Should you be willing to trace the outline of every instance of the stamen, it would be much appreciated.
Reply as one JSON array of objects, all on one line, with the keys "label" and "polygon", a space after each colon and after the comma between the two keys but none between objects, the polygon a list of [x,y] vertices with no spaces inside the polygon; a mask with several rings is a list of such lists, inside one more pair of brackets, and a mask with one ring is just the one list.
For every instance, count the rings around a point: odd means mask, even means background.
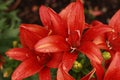
[{"label": "stamen", "polygon": [[81,37],[80,32],[80,30],[75,30],[78,34],[79,37]]},{"label": "stamen", "polygon": [[71,53],[73,53],[76,49],[76,48],[71,47]]},{"label": "stamen", "polygon": [[112,32],[115,32],[114,28],[113,30],[112,28]]},{"label": "stamen", "polygon": [[112,49],[112,46],[111,46],[109,41],[106,41],[106,43],[109,49]]},{"label": "stamen", "polygon": [[52,34],[52,31],[51,28],[48,34],[48,36]]},{"label": "stamen", "polygon": [[37,60],[40,61],[40,57],[38,56],[37,55]]}]

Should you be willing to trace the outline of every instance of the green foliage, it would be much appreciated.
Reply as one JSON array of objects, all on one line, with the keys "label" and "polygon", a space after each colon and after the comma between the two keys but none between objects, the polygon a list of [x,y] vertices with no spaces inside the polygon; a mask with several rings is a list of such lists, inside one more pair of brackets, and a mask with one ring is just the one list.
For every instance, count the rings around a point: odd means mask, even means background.
[{"label": "green foliage", "polygon": [[[11,5],[14,0],[0,0],[0,54],[4,56],[5,60],[5,65],[4,63],[3,68],[0,72],[0,80],[10,80],[10,78],[11,74],[16,67],[17,65],[18,67],[19,62],[8,58],[7,56],[6,58],[5,52],[9,49],[13,47],[14,47],[13,42],[15,41],[19,42],[18,36],[19,30],[18,32],[18,27],[21,21],[18,17],[17,15],[18,11],[19,10],[8,11],[9,6]],[[6,76],[8,78],[3,78]]]},{"label": "green foliage", "polygon": [[6,0],[0,0],[0,11],[4,11],[4,10],[8,9],[8,7],[13,1],[14,0],[10,0],[4,1]]},{"label": "green foliage", "polygon": [[[21,62],[8,58],[5,54],[5,52],[9,49],[15,47],[19,47],[20,43],[19,42],[19,26],[21,21],[18,17],[17,15],[18,11],[18,10],[9,11],[8,13],[8,9],[11,4],[14,0],[0,0],[0,54],[4,56],[5,60],[5,65],[4,63],[3,68],[4,69],[0,70],[0,80],[11,80],[11,75],[12,73],[20,63]],[[34,75],[25,79],[26,80],[38,80],[38,75],[36,75],[38,74]]]},{"label": "green foliage", "polygon": [[5,0],[0,0],[0,13],[1,11],[0,16],[0,53],[3,53],[8,49],[12,47],[12,44],[13,40],[18,40],[18,25],[20,24],[20,20],[17,15],[18,11],[16,10],[8,12],[7,9],[8,11],[8,7],[13,1],[14,0],[10,0],[4,1]]},{"label": "green foliage", "polygon": [[[73,66],[72,70],[69,71],[70,75],[71,75],[77,80],[81,80],[79,79],[86,75],[92,70],[92,65],[91,67],[90,61],[86,56],[81,53],[79,53],[79,54],[76,61],[75,62]],[[77,64],[81,64],[79,65],[81,66],[78,65],[78,69],[75,69],[74,66],[77,61]],[[87,62],[87,63],[86,64],[86,62]]]}]

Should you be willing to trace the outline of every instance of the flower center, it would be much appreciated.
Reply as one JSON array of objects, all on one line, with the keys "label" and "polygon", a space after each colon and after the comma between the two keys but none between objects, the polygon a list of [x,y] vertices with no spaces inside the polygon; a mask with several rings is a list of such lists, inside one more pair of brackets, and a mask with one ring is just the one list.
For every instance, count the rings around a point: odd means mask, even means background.
[{"label": "flower center", "polygon": [[109,49],[111,50],[112,48],[112,46],[111,46],[109,41],[106,41],[106,43]]},{"label": "flower center", "polygon": [[71,51],[69,52],[73,53],[76,49],[75,47],[71,47]]}]

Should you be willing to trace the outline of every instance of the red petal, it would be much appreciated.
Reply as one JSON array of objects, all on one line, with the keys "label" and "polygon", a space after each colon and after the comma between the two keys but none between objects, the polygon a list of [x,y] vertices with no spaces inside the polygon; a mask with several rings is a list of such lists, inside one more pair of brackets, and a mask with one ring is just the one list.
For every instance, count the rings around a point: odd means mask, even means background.
[{"label": "red petal", "polygon": [[80,44],[80,37],[78,32],[76,31],[73,32],[75,33],[71,33],[68,38],[68,42],[71,46],[76,47],[78,47]]},{"label": "red petal", "polygon": [[21,42],[24,47],[29,47],[27,48],[33,49],[36,42],[40,39],[48,35],[48,31],[41,27],[41,26],[33,24],[23,24],[21,25],[20,26],[20,38]]},{"label": "red petal", "polygon": [[94,69],[82,78],[79,80],[91,80],[91,78],[95,72],[97,70],[95,69]]},{"label": "red petal", "polygon": [[[48,28],[49,30],[52,30],[53,34],[57,34],[63,36],[63,37],[66,37],[67,36],[67,28],[65,27],[63,20],[61,19],[61,17],[51,9],[50,8],[46,8],[45,6],[41,6],[41,8],[40,8],[40,15],[43,21],[43,23],[45,26],[48,26]],[[47,16],[45,14],[47,14]],[[43,12],[44,12],[44,15]],[[44,16],[45,15],[45,16]],[[46,16],[46,17],[45,16]]]},{"label": "red petal", "polygon": [[30,58],[21,63],[13,73],[12,76],[12,80],[17,80],[21,79],[21,80],[28,77],[33,75],[38,72],[42,69],[44,65],[40,65],[37,60],[36,58]]},{"label": "red petal", "polygon": [[98,46],[91,42],[84,42],[84,44],[83,42],[79,48],[80,51],[84,54],[91,60],[93,61],[101,64],[103,59],[100,51],[98,47],[96,47]]},{"label": "red petal", "polygon": [[114,15],[109,22],[109,25],[117,31],[119,31],[120,33],[120,19],[119,21],[120,17],[120,10],[118,10]]},{"label": "red petal", "polygon": [[104,69],[102,65],[103,64],[98,63],[94,61],[91,61],[92,66],[96,69],[96,73],[97,77],[98,80],[103,80],[104,74]]},{"label": "red petal", "polygon": [[75,5],[75,2],[73,2],[69,4],[66,8],[62,10],[59,14],[66,24],[67,26],[67,19],[68,15],[71,11],[73,6]]},{"label": "red petal", "polygon": [[120,43],[119,45],[120,41],[120,37],[118,37],[115,39],[110,41],[110,44],[115,51],[120,51]]},{"label": "red petal", "polygon": [[62,19],[66,21],[67,20],[67,16],[70,12],[71,11],[73,6],[75,3],[76,2],[73,2],[69,4],[66,8],[62,10],[59,14],[62,18]]},{"label": "red petal", "polygon": [[69,31],[67,32],[71,33],[77,30],[81,33],[78,33],[81,35],[83,30],[85,26],[85,20],[84,15],[84,11],[82,3],[80,1],[76,1],[76,2],[70,10],[71,10],[68,15],[67,21],[68,23],[68,27]]},{"label": "red petal", "polygon": [[29,58],[29,57],[33,56],[30,50],[26,48],[15,48],[8,50],[6,53],[6,55],[14,59],[22,61]]},{"label": "red petal", "polygon": [[117,52],[114,57],[105,75],[104,80],[120,80],[120,52]]},{"label": "red petal", "polygon": [[102,80],[104,74],[104,70],[102,66],[102,61],[103,59],[100,51],[98,47],[96,47],[98,46],[91,42],[85,42],[80,46],[79,50],[89,58],[93,66],[96,70],[96,72],[98,79]]},{"label": "red petal", "polygon": [[93,41],[93,43],[95,43],[100,49],[104,49],[108,50],[108,47],[106,43],[106,37],[103,33],[102,35],[96,37]]},{"label": "red petal", "polygon": [[68,51],[69,49],[69,45],[68,45],[63,37],[55,35],[51,36],[49,36],[40,40],[35,46],[36,51],[46,53],[53,52],[57,52]]},{"label": "red petal", "polygon": [[[75,80],[73,77],[68,74],[68,72],[65,70],[67,68],[62,64],[60,64],[57,72],[57,80]],[[65,68],[65,69],[64,69]]]},{"label": "red petal", "polygon": [[72,68],[73,64],[77,58],[78,54],[74,52],[75,53],[71,53],[68,52],[64,53],[63,57],[63,61],[62,61],[64,66],[67,68],[65,69],[67,72]]},{"label": "red petal", "polygon": [[40,18],[45,28],[46,27],[48,30],[48,27],[51,27],[51,21],[49,21],[50,19],[50,15],[48,11],[48,8],[44,6],[41,6],[39,10],[39,12]]},{"label": "red petal", "polygon": [[[100,25],[97,25],[93,27],[86,31],[82,38],[82,41],[91,41],[95,39],[96,37],[100,36],[105,33],[108,32],[112,31],[112,29],[108,27],[109,26],[102,24],[98,24]],[[96,33],[97,33],[97,34],[96,35]]]},{"label": "red petal", "polygon": [[51,55],[51,59],[46,65],[49,67],[54,68],[58,68],[59,65],[62,61],[63,53],[52,53]]},{"label": "red petal", "polygon": [[94,26],[100,25],[103,24],[102,22],[95,20],[93,21],[92,21],[91,25]]},{"label": "red petal", "polygon": [[48,68],[46,67],[42,69],[39,73],[39,80],[51,80],[50,68]]}]

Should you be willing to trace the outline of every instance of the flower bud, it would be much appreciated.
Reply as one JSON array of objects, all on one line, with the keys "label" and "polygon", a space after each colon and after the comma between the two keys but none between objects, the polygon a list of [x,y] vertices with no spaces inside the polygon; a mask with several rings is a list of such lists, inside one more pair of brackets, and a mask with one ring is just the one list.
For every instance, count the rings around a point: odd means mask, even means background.
[{"label": "flower bud", "polygon": [[83,67],[81,63],[77,61],[75,61],[73,65],[72,70],[77,73],[78,71],[79,73],[82,68]]},{"label": "flower bud", "polygon": [[105,60],[109,60],[111,58],[111,54],[109,52],[105,51],[102,53],[102,55]]},{"label": "flower bud", "polygon": [[13,45],[14,49],[16,47],[18,47],[18,41],[13,41]]},{"label": "flower bud", "polygon": [[9,77],[10,76],[12,72],[12,68],[8,68],[4,71],[3,76],[4,77]]}]

